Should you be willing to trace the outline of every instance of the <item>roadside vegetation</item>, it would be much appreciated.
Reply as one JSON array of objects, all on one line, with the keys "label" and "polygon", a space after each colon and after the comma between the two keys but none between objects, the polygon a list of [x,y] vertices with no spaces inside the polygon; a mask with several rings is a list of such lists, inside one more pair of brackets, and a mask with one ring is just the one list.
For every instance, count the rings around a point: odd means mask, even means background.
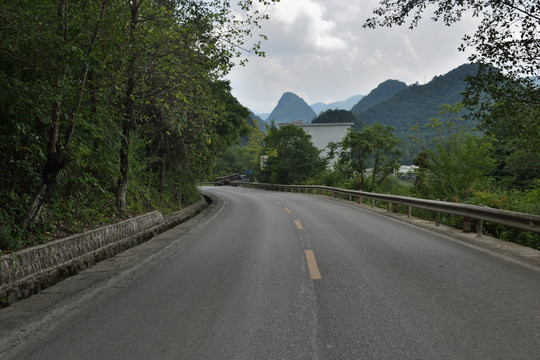
[{"label": "roadside vegetation", "polygon": [[267,16],[263,8],[274,0],[247,1],[159,0],[102,0],[96,1],[42,0],[31,1],[13,0],[0,3],[0,165],[0,252],[13,250],[155,209],[167,212],[178,210],[197,199],[196,183],[210,174],[216,155],[250,131],[246,123],[249,113],[231,94],[230,84],[222,79],[248,52],[263,55],[259,42],[252,33]]}]

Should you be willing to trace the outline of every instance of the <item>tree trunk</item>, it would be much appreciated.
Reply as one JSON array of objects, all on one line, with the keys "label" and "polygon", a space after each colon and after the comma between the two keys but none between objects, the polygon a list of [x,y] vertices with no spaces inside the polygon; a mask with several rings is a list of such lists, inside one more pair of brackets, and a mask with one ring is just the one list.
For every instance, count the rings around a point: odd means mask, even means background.
[{"label": "tree trunk", "polygon": [[[78,100],[65,134],[63,141],[63,150],[60,150],[59,141],[60,118],[62,102],[61,99],[52,103],[51,122],[47,147],[47,158],[42,173],[42,181],[33,197],[32,201],[27,211],[20,222],[24,232],[34,222],[39,215],[49,192],[56,180],[57,175],[65,166],[69,157],[69,148],[75,127],[74,119],[81,107],[83,95],[86,85],[86,81],[89,69],[87,64],[81,75],[81,87],[78,96]],[[68,28],[66,20],[67,15],[67,2],[64,0],[58,2],[58,24],[57,35],[66,41]],[[102,0],[96,26],[87,51],[87,55],[91,54],[98,36],[100,28],[100,24],[105,12],[106,5],[109,0]],[[65,73],[63,69],[59,67],[56,74],[57,82],[60,82]],[[63,63],[63,59],[58,56],[57,61],[58,66]]]},{"label": "tree trunk", "polygon": [[[116,202],[118,210],[125,211],[128,185],[129,167],[129,157],[130,135],[131,130],[135,122],[135,112],[133,96],[135,85],[136,54],[132,53],[127,66],[127,82],[124,101],[124,118],[122,124],[122,138],[120,154],[120,177],[118,182],[117,197]],[[143,0],[130,2],[130,8],[131,16],[129,38],[130,43],[133,44],[136,29],[138,21],[138,10]]]},{"label": "tree trunk", "polygon": [[129,148],[130,138],[131,124],[130,120],[125,118],[122,125],[122,138],[120,154],[120,177],[118,182],[117,197],[117,208],[121,211],[125,211],[126,204],[126,200],[128,184],[129,160]]}]

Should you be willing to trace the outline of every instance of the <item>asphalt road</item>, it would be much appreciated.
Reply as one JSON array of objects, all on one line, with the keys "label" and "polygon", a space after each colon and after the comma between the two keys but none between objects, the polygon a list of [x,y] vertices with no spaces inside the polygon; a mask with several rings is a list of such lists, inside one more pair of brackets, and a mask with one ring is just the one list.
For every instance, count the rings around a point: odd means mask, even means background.
[{"label": "asphalt road", "polygon": [[[210,208],[193,220],[124,255],[99,264],[93,271],[100,280],[83,286],[92,273],[84,272],[34,297],[0,311],[0,327],[3,316],[12,320],[18,312],[32,313],[32,303],[54,298],[54,304],[25,320],[31,323],[19,330],[17,343],[3,339],[10,349],[4,357],[19,359],[401,359],[540,359],[540,270],[467,245],[453,239],[340,202],[318,196],[226,187],[207,187],[203,190],[217,200]],[[59,296],[70,283],[86,288]]]}]

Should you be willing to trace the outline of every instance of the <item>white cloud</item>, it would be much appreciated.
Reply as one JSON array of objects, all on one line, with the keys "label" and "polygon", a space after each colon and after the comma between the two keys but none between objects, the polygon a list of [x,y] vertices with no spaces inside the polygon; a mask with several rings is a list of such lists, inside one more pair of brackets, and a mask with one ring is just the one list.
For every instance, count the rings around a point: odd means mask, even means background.
[{"label": "white cloud", "polygon": [[476,22],[467,20],[449,28],[440,23],[423,20],[417,29],[411,31],[407,27],[368,29],[361,28],[363,23],[377,4],[376,0],[283,0],[268,10],[271,20],[264,23],[262,32],[270,38],[263,45],[267,58],[251,58],[246,67],[234,69],[229,78],[232,83],[234,95],[245,105],[257,112],[271,112],[284,91],[291,91],[302,97],[309,103],[342,100],[356,94],[366,94],[382,82],[391,78],[409,83],[429,81],[433,76],[443,74],[466,62],[467,55],[456,51],[463,34],[472,32]]},{"label": "white cloud", "polygon": [[343,50],[347,48],[347,43],[333,33],[336,27],[335,21],[324,18],[325,10],[322,4],[317,3],[312,0],[283,0],[273,8],[270,14],[271,18],[275,24],[283,26],[284,30],[289,34],[300,40],[304,47],[328,51],[337,50]]}]

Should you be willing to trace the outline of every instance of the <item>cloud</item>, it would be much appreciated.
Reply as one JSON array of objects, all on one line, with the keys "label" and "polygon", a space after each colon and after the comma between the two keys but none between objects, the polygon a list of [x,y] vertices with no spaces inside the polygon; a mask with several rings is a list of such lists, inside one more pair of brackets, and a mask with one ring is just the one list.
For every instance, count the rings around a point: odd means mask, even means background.
[{"label": "cloud", "polygon": [[270,14],[271,18],[277,26],[282,26],[284,31],[299,41],[305,49],[311,49],[328,51],[337,50],[343,50],[347,48],[347,43],[332,32],[336,29],[336,24],[334,20],[325,18],[325,9],[322,4],[317,3],[312,0],[283,0],[273,8]]},{"label": "cloud", "polygon": [[361,27],[378,3],[374,0],[282,0],[269,9],[270,20],[264,23],[262,31],[270,39],[262,45],[267,58],[251,58],[246,67],[236,68],[228,77],[231,81],[234,95],[245,105],[257,112],[271,112],[284,91],[291,91],[302,97],[309,103],[343,100],[353,95],[366,94],[388,78],[397,79],[410,84],[416,82],[424,83],[436,75],[441,75],[466,62],[468,55],[457,51],[463,34],[472,32],[475,27],[474,21],[465,21],[450,27],[428,20],[422,20],[419,27],[414,30],[403,27],[367,29]]}]

